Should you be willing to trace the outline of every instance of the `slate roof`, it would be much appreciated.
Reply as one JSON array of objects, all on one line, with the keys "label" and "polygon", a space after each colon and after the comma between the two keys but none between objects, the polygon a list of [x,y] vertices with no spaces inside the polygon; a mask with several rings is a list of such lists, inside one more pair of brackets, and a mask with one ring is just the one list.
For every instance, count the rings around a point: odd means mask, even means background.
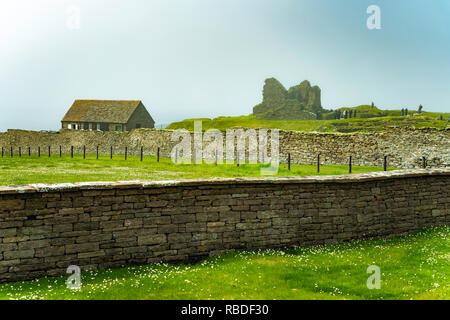
[{"label": "slate roof", "polygon": [[70,108],[62,119],[63,122],[83,122],[116,123],[127,123],[132,114],[142,101],[138,100],[75,100]]}]

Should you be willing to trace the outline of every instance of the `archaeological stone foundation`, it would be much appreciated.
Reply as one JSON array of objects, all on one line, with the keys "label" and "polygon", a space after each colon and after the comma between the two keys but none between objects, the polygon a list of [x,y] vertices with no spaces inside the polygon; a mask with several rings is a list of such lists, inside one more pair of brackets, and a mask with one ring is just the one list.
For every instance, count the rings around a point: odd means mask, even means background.
[{"label": "archaeological stone foundation", "polygon": [[84,183],[49,185],[40,184],[23,186],[0,187],[0,282],[14,281],[65,274],[69,265],[77,265],[83,271],[157,262],[193,261],[227,251],[331,244],[367,238],[397,236],[430,226],[448,225],[450,221],[450,169],[416,169],[351,175],[283,178],[242,178],[207,180],[150,182]]}]

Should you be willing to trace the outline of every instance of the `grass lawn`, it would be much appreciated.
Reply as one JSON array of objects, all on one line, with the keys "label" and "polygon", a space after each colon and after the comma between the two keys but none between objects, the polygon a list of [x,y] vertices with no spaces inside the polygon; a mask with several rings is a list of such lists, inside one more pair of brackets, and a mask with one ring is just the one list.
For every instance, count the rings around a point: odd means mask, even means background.
[{"label": "grass lawn", "polygon": [[[107,155],[101,155],[98,161],[95,155],[87,155],[85,161],[82,155],[75,155],[73,159],[68,155],[64,155],[60,159],[58,154],[51,157],[44,155],[39,156],[35,155],[18,157],[16,154],[13,158],[6,156],[0,159],[0,185],[20,185],[34,183],[66,183],[96,181],[154,180],[166,180],[223,177],[260,177],[260,165],[242,164],[238,167],[234,165],[213,165],[175,164],[168,158],[160,158],[159,164],[154,156],[145,156],[141,163],[139,156],[129,156],[125,161],[123,155],[114,155],[113,160]],[[281,164],[279,169],[278,176],[295,176],[316,175],[316,165],[292,165],[289,172],[286,164]],[[336,175],[348,173],[348,165],[328,165],[321,167],[320,175]],[[381,171],[382,167],[369,167],[353,166],[352,172],[357,173],[366,172]]]},{"label": "grass lawn", "polygon": [[[0,299],[450,299],[450,226],[426,229],[408,236],[384,240],[369,240],[332,246],[231,253],[208,259],[194,265],[172,265],[162,264],[130,267],[110,270],[82,272],[81,277],[82,286],[80,290],[67,289],[65,283],[67,277],[45,278],[33,281],[4,284],[0,284]],[[381,272],[381,289],[367,289],[366,283],[369,276],[366,269],[371,265],[377,265]]]},{"label": "grass lawn", "polygon": [[448,119],[449,113],[443,114],[445,120],[438,120],[438,114],[424,113],[423,115],[419,115],[403,117],[399,116],[388,116],[372,118],[356,118],[336,120],[258,120],[254,119],[253,115],[232,117],[220,117],[212,119],[206,118],[188,119],[170,124],[166,129],[185,129],[193,131],[195,120],[202,120],[202,130],[214,129],[225,130],[236,127],[251,128],[255,128],[278,129],[310,132],[314,131],[319,132],[375,132],[383,131],[386,126],[425,128],[436,128],[443,129],[450,126]]}]

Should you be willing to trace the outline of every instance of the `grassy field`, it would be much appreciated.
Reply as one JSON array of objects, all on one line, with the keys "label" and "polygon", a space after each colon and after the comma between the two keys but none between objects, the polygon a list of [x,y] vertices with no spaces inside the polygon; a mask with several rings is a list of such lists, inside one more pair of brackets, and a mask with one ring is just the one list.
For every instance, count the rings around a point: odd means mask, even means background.
[{"label": "grassy field", "polygon": [[[82,286],[80,290],[68,289],[65,284],[67,277],[48,278],[0,285],[0,299],[450,299],[450,227],[438,227],[421,231],[412,235],[385,240],[368,240],[332,246],[231,253],[208,259],[194,265],[181,264],[177,265],[160,264],[130,267],[110,270],[82,272],[81,277]],[[366,285],[369,275],[366,268],[371,265],[379,266],[381,275],[381,288],[369,290]]]},{"label": "grassy field", "polygon": [[[258,120],[254,119],[253,115],[232,117],[220,117],[213,119],[204,118],[190,119],[170,124],[166,129],[179,129],[183,128],[188,130],[193,131],[194,125],[193,124],[195,120],[202,120],[202,130],[215,129],[224,130],[237,127],[250,128],[255,128],[278,129],[310,132],[314,131],[319,132],[377,132],[382,131],[389,126],[424,128],[435,128],[442,129],[450,127],[449,120],[438,120],[438,114],[425,113],[421,115],[413,115],[405,117],[397,116],[390,116],[370,118],[358,118],[335,120]],[[447,119],[450,114],[443,114],[445,119]]]},{"label": "grassy field", "polygon": [[[175,164],[168,158],[160,158],[159,164],[154,156],[145,156],[141,163],[139,156],[129,156],[125,161],[123,155],[117,155],[111,160],[108,155],[101,155],[98,161],[95,155],[88,154],[85,159],[80,155],[75,155],[73,159],[68,155],[64,155],[61,159],[57,154],[50,157],[33,155],[29,157],[28,155],[0,158],[0,185],[20,185],[34,183],[66,183],[96,181],[154,180],[166,180],[223,177],[260,177],[260,165],[242,164],[238,167],[231,164],[213,165]],[[281,164],[277,176],[296,176],[317,175],[315,165],[292,165],[289,172],[286,164]],[[321,167],[320,175],[336,175],[348,173],[348,165],[328,165]],[[352,171],[354,173],[381,171],[382,167],[369,167],[353,166]]]}]

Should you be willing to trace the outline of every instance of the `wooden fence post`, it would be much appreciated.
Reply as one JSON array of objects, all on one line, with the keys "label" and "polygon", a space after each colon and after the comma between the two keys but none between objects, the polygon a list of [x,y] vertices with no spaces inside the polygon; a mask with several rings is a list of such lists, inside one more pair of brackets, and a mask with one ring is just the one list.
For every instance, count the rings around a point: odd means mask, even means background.
[{"label": "wooden fence post", "polygon": [[83,146],[83,159],[87,158],[86,157],[86,146]]},{"label": "wooden fence post", "polygon": [[29,145],[28,150],[28,154],[30,158],[31,155],[31,148]]},{"label": "wooden fence post", "polygon": [[48,157],[51,157],[51,146],[48,146]]},{"label": "wooden fence post", "polygon": [[352,156],[350,156],[349,159],[349,173],[352,173]]},{"label": "wooden fence post", "polygon": [[38,146],[38,157],[40,157],[40,146]]},{"label": "wooden fence post", "polygon": [[216,148],[215,153],[215,166],[217,166],[218,162],[218,152]]},{"label": "wooden fence post", "polygon": [[59,155],[61,159],[62,156],[62,147],[60,144],[59,149]]},{"label": "wooden fence post", "polygon": [[424,157],[422,157],[422,165],[424,169],[425,169],[427,165],[426,162],[426,158]]},{"label": "wooden fence post", "polygon": [[320,173],[320,154],[318,154],[317,157],[317,173]]},{"label": "wooden fence post", "polygon": [[143,148],[141,145],[140,156],[140,161],[143,161]]},{"label": "wooden fence post", "polygon": [[21,147],[19,147],[19,157],[21,157]]},{"label": "wooden fence post", "polygon": [[10,150],[10,156],[13,157],[13,148],[11,145]]},{"label": "wooden fence post", "polygon": [[158,147],[157,150],[157,162],[159,162],[160,158],[160,147]]},{"label": "wooden fence post", "polygon": [[96,151],[96,158],[98,161],[99,157],[99,147],[97,144]]},{"label": "wooden fence post", "polygon": [[126,161],[127,159],[127,146],[125,146],[125,154],[124,157]]},{"label": "wooden fence post", "polygon": [[240,164],[239,163],[239,152],[237,152],[236,163],[236,164],[238,168]]},{"label": "wooden fence post", "polygon": [[288,169],[290,172],[291,168],[291,156],[289,152],[288,154]]},{"label": "wooden fence post", "polygon": [[387,157],[385,154],[383,164],[383,170],[386,171],[387,171]]},{"label": "wooden fence post", "polygon": [[110,159],[114,158],[113,157],[113,146],[111,146],[110,149]]},{"label": "wooden fence post", "polygon": [[71,146],[71,158],[75,157],[74,156],[74,148],[75,147]]}]

